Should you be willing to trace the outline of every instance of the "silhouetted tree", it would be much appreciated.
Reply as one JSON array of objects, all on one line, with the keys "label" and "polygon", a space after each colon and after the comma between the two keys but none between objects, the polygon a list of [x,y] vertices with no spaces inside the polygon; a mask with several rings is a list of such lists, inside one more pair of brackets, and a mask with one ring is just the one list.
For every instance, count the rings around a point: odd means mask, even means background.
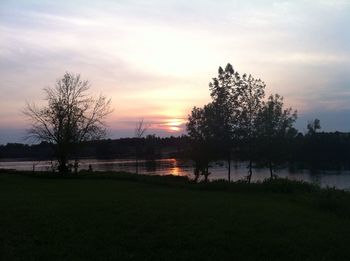
[{"label": "silhouetted tree", "polygon": [[145,127],[144,120],[142,119],[136,124],[134,136],[137,140],[136,139],[135,154],[135,158],[136,174],[138,174],[138,160],[139,156],[140,144],[141,140],[145,134],[148,128],[146,125]]},{"label": "silhouetted tree", "polygon": [[237,143],[235,135],[235,130],[237,127],[237,110],[232,95],[234,88],[239,80],[239,74],[235,72],[231,64],[228,63],[225,69],[219,66],[217,78],[213,78],[212,82],[209,85],[213,101],[211,105],[212,110],[211,115],[209,130],[215,142],[217,154],[222,155],[227,159],[228,165],[228,180],[231,181],[231,165],[232,149],[233,145]]},{"label": "silhouetted tree", "polygon": [[256,138],[257,134],[256,125],[257,118],[262,105],[262,99],[264,98],[265,94],[264,90],[266,85],[261,79],[254,79],[251,75],[247,76],[245,73],[241,78],[237,72],[238,76],[236,77],[239,79],[236,83],[233,90],[232,94],[232,98],[235,110],[237,115],[236,117],[238,126],[237,128],[239,133],[238,136],[241,141],[241,146],[245,149],[249,162],[248,168],[249,168],[248,182],[251,183],[252,172],[253,152],[253,142]]},{"label": "silhouetted tree", "polygon": [[194,107],[190,115],[189,114],[187,125],[186,125],[190,140],[191,144],[191,151],[190,155],[195,164],[195,168],[194,173],[195,177],[195,181],[198,181],[200,175],[203,175],[206,183],[208,180],[208,176],[210,175],[209,168],[209,164],[213,157],[213,148],[212,150],[213,139],[211,127],[211,122],[213,110],[212,104],[208,104],[202,108],[198,108]]},{"label": "silhouetted tree", "polygon": [[261,107],[262,100],[264,96],[265,83],[259,79],[254,78],[245,74],[242,77],[238,72],[234,70],[231,64],[227,64],[225,70],[219,67],[217,78],[213,78],[213,81],[209,85],[213,102],[207,105],[202,110],[192,111],[197,113],[201,112],[201,124],[204,124],[201,129],[205,130],[206,137],[210,137],[210,141],[215,144],[216,150],[222,151],[227,155],[228,165],[228,178],[230,181],[230,167],[232,147],[240,143],[241,147],[249,160],[249,170],[248,181],[251,181],[252,172],[253,150],[253,141],[256,137],[256,120]]},{"label": "silhouetted tree", "polygon": [[[256,137],[256,120],[261,107],[262,100],[265,95],[265,83],[259,79],[256,79],[250,75],[243,74],[242,76],[234,70],[231,64],[228,63],[224,71],[220,66],[218,74],[218,78],[214,78],[210,86],[211,94],[216,114],[215,113],[217,123],[213,129],[213,135],[219,139],[219,143],[223,149],[227,152],[229,164],[231,159],[231,155],[233,144],[240,142],[241,152],[244,151],[249,161],[249,170],[248,181],[251,182],[253,155],[253,142]],[[229,165],[229,180],[230,178],[230,164]]]},{"label": "silhouetted tree", "polygon": [[321,129],[321,127],[320,120],[316,118],[316,119],[312,120],[314,121],[309,121],[307,125],[308,133],[308,135],[313,135],[318,132],[317,131]]},{"label": "silhouetted tree", "polygon": [[110,101],[106,97],[101,95],[96,98],[90,96],[86,93],[89,89],[89,85],[88,81],[82,81],[80,75],[75,75],[71,73],[66,73],[62,78],[58,80],[53,88],[45,88],[47,105],[39,108],[34,104],[27,103],[24,113],[31,121],[31,127],[28,131],[28,138],[33,138],[42,141],[48,142],[54,146],[55,155],[58,161],[58,168],[59,172],[69,172],[68,161],[70,155],[76,150],[78,145],[85,141],[98,139],[105,136],[106,130],[104,120],[107,115],[111,112],[110,107]]},{"label": "silhouetted tree", "polygon": [[305,155],[310,168],[314,170],[318,169],[321,164],[320,159],[324,158],[323,157],[322,153],[325,144],[319,132],[318,132],[321,128],[320,120],[316,118],[312,121],[308,121],[307,127],[308,131],[305,136],[304,145],[305,150],[309,152]]},{"label": "silhouetted tree", "polygon": [[286,152],[290,150],[289,143],[297,134],[297,130],[292,127],[297,118],[297,112],[292,110],[292,108],[284,109],[283,99],[280,95],[276,94],[274,95],[270,95],[267,101],[263,102],[256,121],[257,137],[257,144],[259,151],[258,160],[268,167],[270,171],[271,178],[273,178],[273,170],[276,164],[283,161],[287,158]]}]

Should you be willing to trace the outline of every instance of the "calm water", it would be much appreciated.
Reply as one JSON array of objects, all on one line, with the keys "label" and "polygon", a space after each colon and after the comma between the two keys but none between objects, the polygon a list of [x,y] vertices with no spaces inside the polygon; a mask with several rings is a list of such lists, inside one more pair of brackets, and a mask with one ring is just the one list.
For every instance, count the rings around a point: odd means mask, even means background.
[{"label": "calm water", "polygon": [[[292,172],[287,169],[281,169],[276,174],[280,177],[288,178],[294,180],[300,180],[312,183],[316,183],[322,187],[337,187],[335,188],[350,190],[350,171],[321,171],[317,173],[311,173],[307,170],[299,170],[295,172]],[[139,161],[139,173],[151,175],[167,175],[186,176],[193,177],[193,167],[191,162],[173,159],[161,159],[153,161]],[[135,172],[135,161],[130,159],[122,160],[100,160],[91,159],[79,161],[79,169],[88,169],[89,164],[91,164],[93,170],[104,171],[122,171]],[[52,165],[50,161],[43,161],[39,162],[29,161],[8,161],[4,162],[0,162],[0,168],[7,168],[19,170],[32,170],[35,163],[35,170],[50,170]],[[210,179],[227,179],[227,167],[225,162],[212,163],[210,170],[211,174]],[[234,181],[244,179],[248,173],[245,163],[232,163],[231,174],[231,179]],[[260,181],[269,177],[269,171],[266,169],[254,169],[252,180],[255,181]]]}]

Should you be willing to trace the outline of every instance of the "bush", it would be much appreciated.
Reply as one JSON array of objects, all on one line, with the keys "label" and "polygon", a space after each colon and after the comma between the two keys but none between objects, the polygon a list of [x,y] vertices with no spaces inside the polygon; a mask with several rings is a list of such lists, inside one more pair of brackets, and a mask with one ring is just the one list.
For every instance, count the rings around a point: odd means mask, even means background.
[{"label": "bush", "polygon": [[350,195],[347,191],[338,190],[334,188],[328,188],[320,191],[319,195],[316,198],[316,204],[320,209],[331,212],[344,217],[350,217]]}]

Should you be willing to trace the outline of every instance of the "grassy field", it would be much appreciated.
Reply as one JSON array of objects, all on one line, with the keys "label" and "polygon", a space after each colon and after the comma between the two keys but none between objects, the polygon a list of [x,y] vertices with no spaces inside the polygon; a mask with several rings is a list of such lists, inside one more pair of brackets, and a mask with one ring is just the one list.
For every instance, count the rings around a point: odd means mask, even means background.
[{"label": "grassy field", "polygon": [[0,173],[0,260],[169,260],[346,260],[350,260],[350,218],[340,205],[332,205],[339,201],[350,206],[347,193],[335,192],[318,192],[314,188],[306,186],[301,191],[275,185],[256,185],[252,186],[219,184],[207,185],[190,184],[182,179],[140,178],[109,178],[99,179],[90,177],[78,178],[62,178],[38,177]]}]

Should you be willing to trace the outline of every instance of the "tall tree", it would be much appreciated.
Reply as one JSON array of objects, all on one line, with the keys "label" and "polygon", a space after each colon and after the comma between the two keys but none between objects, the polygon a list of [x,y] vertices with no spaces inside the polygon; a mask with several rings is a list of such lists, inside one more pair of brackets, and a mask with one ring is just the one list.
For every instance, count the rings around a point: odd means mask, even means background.
[{"label": "tall tree", "polygon": [[209,168],[209,164],[213,157],[213,144],[212,125],[211,121],[213,113],[213,104],[209,104],[201,108],[194,107],[190,115],[189,114],[187,125],[186,125],[191,144],[191,149],[190,155],[193,160],[195,164],[195,168],[194,173],[195,177],[195,181],[198,181],[200,175],[204,176],[205,181],[208,181],[208,176],[210,175]]},{"label": "tall tree", "polygon": [[235,143],[235,130],[237,127],[237,112],[234,102],[233,104],[232,93],[239,79],[239,74],[235,72],[231,64],[229,62],[225,68],[219,67],[218,72],[218,76],[209,83],[210,93],[213,100],[211,107],[212,107],[210,123],[211,123],[210,130],[215,141],[217,153],[225,157],[228,163],[228,180],[231,181],[231,168],[232,148]]},{"label": "tall tree", "polygon": [[242,77],[238,72],[234,70],[231,64],[227,64],[226,68],[219,67],[218,73],[218,77],[213,79],[209,85],[213,101],[210,105],[210,113],[204,113],[205,117],[211,116],[202,123],[207,124],[207,132],[210,133],[211,140],[215,141],[214,143],[221,154],[225,154],[228,161],[228,178],[230,181],[230,171],[231,155],[233,147],[237,147],[239,142],[241,148],[245,148],[240,152],[244,151],[249,160],[249,170],[248,181],[251,182],[253,155],[253,142],[256,136],[256,129],[255,124],[265,93],[265,83],[261,80],[245,74]]},{"label": "tall tree", "polygon": [[256,145],[258,148],[260,153],[258,155],[259,160],[270,169],[271,179],[274,176],[273,171],[275,166],[287,158],[286,151],[288,151],[289,143],[297,134],[297,130],[293,126],[293,125],[297,118],[297,111],[293,111],[292,108],[284,108],[283,97],[277,94],[273,95],[270,95],[267,101],[262,103],[262,106],[258,114],[256,125],[258,136],[258,140]]},{"label": "tall tree", "polygon": [[102,95],[95,98],[87,94],[90,87],[88,81],[83,81],[79,75],[66,72],[62,78],[57,81],[54,87],[44,89],[46,96],[47,105],[43,107],[38,107],[34,104],[27,103],[24,113],[31,121],[31,127],[28,131],[28,138],[33,138],[40,141],[45,141],[52,144],[58,161],[58,168],[59,172],[67,172],[71,170],[68,167],[68,159],[81,143],[85,141],[98,139],[105,136],[106,132],[106,126],[104,122],[105,117],[111,112],[109,99]]},{"label": "tall tree", "polygon": [[248,180],[249,184],[251,182],[253,157],[254,151],[253,143],[257,136],[256,125],[257,118],[262,105],[262,100],[265,95],[265,83],[260,79],[256,79],[250,75],[243,74],[241,78],[238,74],[237,78],[239,79],[236,83],[232,92],[232,97],[233,105],[236,111],[237,124],[238,136],[241,142],[241,146],[245,151],[249,162],[248,167],[249,171]]}]

